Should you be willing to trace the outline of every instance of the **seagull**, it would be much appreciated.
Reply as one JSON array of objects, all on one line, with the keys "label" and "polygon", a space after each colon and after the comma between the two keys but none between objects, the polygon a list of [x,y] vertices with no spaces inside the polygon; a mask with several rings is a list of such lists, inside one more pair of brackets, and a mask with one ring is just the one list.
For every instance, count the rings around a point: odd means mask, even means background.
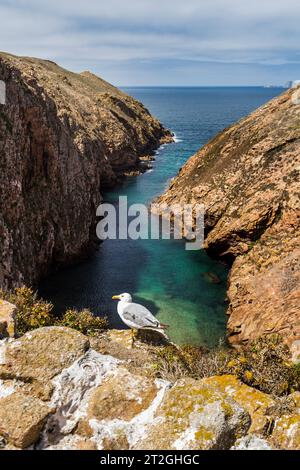
[{"label": "seagull", "polygon": [[169,326],[159,322],[151,313],[147,308],[142,305],[135,303],[133,303],[131,294],[125,293],[119,295],[115,295],[111,298],[114,300],[119,300],[117,307],[117,311],[119,315],[122,320],[132,331],[132,343],[134,343],[134,330],[147,329],[165,330]]}]

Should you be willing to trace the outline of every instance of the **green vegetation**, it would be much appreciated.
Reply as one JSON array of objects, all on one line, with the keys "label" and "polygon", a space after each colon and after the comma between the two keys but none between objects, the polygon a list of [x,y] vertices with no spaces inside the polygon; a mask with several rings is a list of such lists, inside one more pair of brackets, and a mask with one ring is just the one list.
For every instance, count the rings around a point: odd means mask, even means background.
[{"label": "green vegetation", "polygon": [[106,318],[95,317],[90,311],[86,309],[80,312],[75,310],[68,310],[61,318],[57,318],[53,313],[53,305],[50,303],[38,298],[36,293],[30,288],[24,286],[10,291],[0,290],[0,298],[9,301],[17,306],[16,330],[19,337],[29,331],[42,327],[49,326],[66,326],[77,330],[85,334],[93,335],[109,326]]},{"label": "green vegetation", "polygon": [[216,350],[211,351],[189,346],[182,347],[180,350],[170,346],[162,348],[158,351],[155,366],[156,372],[159,377],[173,381],[183,377],[191,377],[197,379],[218,375],[232,374],[238,377],[242,382],[263,392],[277,396],[283,396],[300,390],[300,366],[289,362],[290,355],[288,347],[283,342],[279,335],[270,335],[255,341],[251,343],[241,351],[221,347]]},{"label": "green vegetation", "polygon": [[97,332],[105,329],[109,326],[106,318],[96,317],[87,309],[80,311],[70,309],[66,311],[66,312],[58,323],[61,326],[69,327],[77,330],[84,334],[94,335]]},{"label": "green vegetation", "polygon": [[[263,392],[277,396],[286,396],[295,391],[300,391],[300,364],[291,363],[289,350],[279,335],[270,335],[248,344],[243,350],[238,351],[222,345],[214,350],[208,350],[202,347],[184,346],[180,348],[171,345],[153,349],[154,356],[153,371],[156,376],[173,382],[183,377],[189,377],[197,379],[219,375],[231,374],[238,377],[242,382]],[[10,291],[0,291],[0,297],[16,305],[17,309],[17,335],[19,336],[34,329],[47,326],[63,326],[75,329],[86,335],[94,335],[108,328],[108,322],[106,318],[95,317],[87,308],[81,311],[68,309],[62,317],[58,318],[53,314],[53,304],[37,298],[36,293],[29,287],[21,287]]]}]

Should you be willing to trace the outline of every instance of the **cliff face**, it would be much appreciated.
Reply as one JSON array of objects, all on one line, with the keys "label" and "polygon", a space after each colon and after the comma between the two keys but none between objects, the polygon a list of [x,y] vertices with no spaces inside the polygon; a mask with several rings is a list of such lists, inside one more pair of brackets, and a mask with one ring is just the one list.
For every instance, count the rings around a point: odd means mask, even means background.
[{"label": "cliff face", "polygon": [[212,256],[233,263],[229,280],[228,332],[230,341],[236,345],[269,333],[281,333],[289,345],[299,346],[300,332],[300,194],[299,176],[300,172],[300,105],[293,102],[292,97],[294,90],[290,90],[265,105],[244,119],[219,134],[187,162],[164,195],[159,199],[158,203],[204,203],[206,210],[206,232],[205,247]]},{"label": "cliff face", "polygon": [[95,245],[95,220],[96,208],[100,201],[100,192],[104,187],[114,185],[127,171],[140,169],[140,157],[148,154],[159,145],[161,140],[171,140],[171,134],[138,102],[89,72],[77,74],[64,70],[52,62],[29,58],[22,58],[0,53],[0,79],[6,83],[7,105],[0,105],[0,240],[1,248],[0,271],[0,285],[9,286],[13,284],[32,283],[47,273],[51,265],[67,263],[84,254]]}]

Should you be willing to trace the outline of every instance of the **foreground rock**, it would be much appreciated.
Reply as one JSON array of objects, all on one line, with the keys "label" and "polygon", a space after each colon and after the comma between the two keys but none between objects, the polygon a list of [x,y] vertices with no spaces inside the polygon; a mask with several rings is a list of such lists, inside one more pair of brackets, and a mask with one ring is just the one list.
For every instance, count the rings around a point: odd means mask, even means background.
[{"label": "foreground rock", "polygon": [[221,392],[231,397],[248,412],[251,418],[251,425],[249,431],[254,434],[262,435],[267,431],[268,426],[272,419],[270,417],[268,411],[270,407],[274,405],[274,400],[271,396],[244,384],[234,376],[230,375],[225,375],[221,376],[211,377],[204,379],[204,383]]},{"label": "foreground rock", "polygon": [[130,344],[130,331],[107,331],[97,338],[88,338],[71,329],[55,327],[36,330],[16,340],[0,340],[1,379],[0,384],[0,437],[6,449],[73,449],[80,450],[197,449],[300,449],[300,407],[299,392],[288,397],[289,405],[279,406],[274,398],[244,385],[234,376],[220,376],[199,380],[184,378],[174,383],[155,378],[155,370],[157,347],[137,340],[134,350]]},{"label": "foreground rock", "polygon": [[15,333],[16,321],[16,314],[17,310],[16,306],[6,301],[0,299],[0,339],[4,337],[14,337]]},{"label": "foreground rock", "polygon": [[78,332],[69,328],[53,327],[46,327],[26,334],[22,337],[14,342],[10,342],[3,348],[2,359],[0,367],[0,378],[3,379],[17,380],[24,383],[25,389],[31,394],[43,399],[47,399],[51,394],[53,389],[50,380],[65,368],[71,365],[74,361],[82,356],[89,349],[89,342],[87,338]]},{"label": "foreground rock", "polygon": [[161,139],[172,141],[172,137],[143,105],[103,80],[88,72],[78,74],[70,72],[49,61],[0,53],[0,79],[6,83],[6,105],[0,105],[0,148],[1,160],[0,183],[0,243],[1,247],[0,270],[0,286],[10,286],[18,284],[30,285],[49,272],[50,267],[68,263],[85,255],[96,245],[96,209],[101,200],[100,192],[104,187],[115,185],[130,169],[142,170],[139,157],[151,154],[160,144]]},{"label": "foreground rock", "polygon": [[270,333],[281,333],[291,347],[297,341],[299,355],[300,323],[300,248],[300,203],[299,192],[300,158],[299,146],[300,140],[300,105],[293,102],[293,90],[289,90],[218,135],[186,163],[165,194],[156,202],[171,204],[179,203],[204,204],[206,211],[206,234],[205,247],[211,256],[233,263],[229,279],[228,332],[230,343],[241,344]]},{"label": "foreground rock", "polygon": [[264,439],[262,439],[254,435],[249,435],[237,440],[236,444],[230,449],[233,450],[259,450],[263,451],[268,450],[272,450],[272,448],[268,442]]},{"label": "foreground rock", "polygon": [[136,449],[191,449],[195,450],[228,449],[240,437],[247,434],[251,422],[249,414],[229,397],[198,381],[190,379],[182,379],[167,393],[161,405],[155,414],[155,418],[147,431],[145,438],[137,443]]},{"label": "foreground rock", "polygon": [[13,394],[0,400],[0,433],[8,443],[22,449],[26,448],[35,442],[36,442],[45,423],[46,419],[49,415],[51,411],[44,403],[32,397],[26,396],[21,393],[13,393]]},{"label": "foreground rock", "polygon": [[289,413],[287,412],[283,413],[279,418],[275,420],[274,429],[272,435],[272,440],[276,446],[282,449],[295,450],[300,450],[300,393],[296,392],[289,397],[294,401],[294,407],[293,411]]}]

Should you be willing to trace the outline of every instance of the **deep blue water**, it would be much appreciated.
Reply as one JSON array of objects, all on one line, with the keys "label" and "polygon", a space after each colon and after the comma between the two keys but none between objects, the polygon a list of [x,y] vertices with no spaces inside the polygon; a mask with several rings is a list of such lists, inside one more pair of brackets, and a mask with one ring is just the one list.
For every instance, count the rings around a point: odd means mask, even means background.
[{"label": "deep blue water", "polygon": [[[204,252],[185,251],[183,241],[166,240],[154,241],[109,240],[104,242],[92,258],[83,263],[63,270],[49,277],[40,287],[40,294],[54,303],[57,311],[62,311],[67,307],[89,307],[96,315],[107,315],[112,326],[118,328],[124,327],[116,313],[116,305],[111,299],[111,295],[129,291],[136,300],[148,306],[161,321],[170,325],[169,331],[171,338],[179,343],[201,344],[212,347],[224,338],[226,322],[226,306],[225,301],[227,270],[223,265],[208,258]],[[170,180],[189,157],[217,133],[280,93],[283,89],[247,88],[152,88],[125,88],[124,91],[141,101],[162,123],[176,134],[176,143],[164,146],[157,151],[157,157],[152,170],[138,177],[130,178],[120,187],[104,195],[106,201],[115,202],[119,195],[127,195],[130,203],[148,203],[156,196],[163,192]],[[207,273],[214,272],[221,280],[221,284],[213,284]]]}]

